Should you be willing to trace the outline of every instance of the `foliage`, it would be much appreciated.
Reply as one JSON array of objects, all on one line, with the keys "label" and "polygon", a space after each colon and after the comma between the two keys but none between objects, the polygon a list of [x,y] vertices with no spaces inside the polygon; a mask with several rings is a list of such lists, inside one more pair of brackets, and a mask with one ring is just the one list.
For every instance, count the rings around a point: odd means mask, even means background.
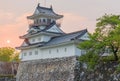
[{"label": "foliage", "polygon": [[108,55],[110,56],[101,57],[100,60],[101,62],[105,62],[114,61],[114,56],[112,55]]},{"label": "foliage", "polygon": [[[98,62],[103,61],[112,61],[110,60],[118,61],[119,59],[119,57],[118,57],[120,53],[120,16],[118,15],[108,15],[106,14],[100,18],[97,19],[97,21],[98,21],[96,25],[97,27],[94,33],[93,34],[89,34],[90,38],[91,39],[80,43],[80,45],[78,46],[81,50],[82,49],[86,50],[86,55],[82,55],[79,60],[83,62],[87,63],[87,64],[89,68],[94,68],[94,67]],[[109,49],[112,55],[104,57],[101,56],[105,53],[106,49]]]},{"label": "foliage", "polygon": [[18,53],[14,48],[8,47],[3,47],[1,48],[0,49],[0,61],[9,62],[13,60],[11,59],[17,59],[19,58],[15,56],[19,54]]},{"label": "foliage", "polygon": [[118,61],[116,60],[118,60],[118,56],[120,49],[120,16],[118,15],[106,15],[105,13],[105,15],[98,19],[98,21],[96,31],[95,33],[99,33],[98,34],[97,38],[100,39],[97,41],[100,41],[105,44],[105,47],[108,47],[110,50],[111,48],[111,50],[114,55],[114,60]]},{"label": "foliage", "polygon": [[20,61],[19,56],[19,52],[17,50],[12,56],[11,61],[14,62],[19,62]]},{"label": "foliage", "polygon": [[117,72],[120,72],[120,64],[119,64],[116,69]]},{"label": "foliage", "polygon": [[0,48],[0,61],[10,61],[11,56],[14,52],[14,49],[9,47],[2,47],[4,48]]},{"label": "foliage", "polygon": [[93,54],[89,52],[89,53],[86,54],[81,56],[80,58],[79,56],[79,61],[86,63],[88,66],[88,70],[94,69],[95,67],[96,64],[97,66],[99,59],[98,61],[99,57],[98,54]]}]

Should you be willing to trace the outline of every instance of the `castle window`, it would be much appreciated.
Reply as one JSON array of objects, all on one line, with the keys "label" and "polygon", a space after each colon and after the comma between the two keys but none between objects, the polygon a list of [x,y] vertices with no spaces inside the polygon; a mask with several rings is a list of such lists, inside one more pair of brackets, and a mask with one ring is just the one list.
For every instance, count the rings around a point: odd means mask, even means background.
[{"label": "castle window", "polygon": [[32,55],[32,52],[29,52],[29,55]]},{"label": "castle window", "polygon": [[51,50],[49,50],[49,54],[51,54]]},{"label": "castle window", "polygon": [[39,19],[40,24],[41,23],[41,19]]},{"label": "castle window", "polygon": [[39,43],[41,40],[40,36],[38,39]]},{"label": "castle window", "polygon": [[24,56],[28,55],[26,54],[28,53],[24,53]]},{"label": "castle window", "polygon": [[43,23],[47,22],[45,21],[47,20],[43,19]]},{"label": "castle window", "polygon": [[36,21],[36,24],[40,23],[39,22],[38,18]]},{"label": "castle window", "polygon": [[67,52],[67,48],[65,48],[64,51]]},{"label": "castle window", "polygon": [[58,48],[57,50],[57,54],[59,52]]},{"label": "castle window", "polygon": [[35,55],[38,55],[38,51],[35,51]]},{"label": "castle window", "polygon": [[34,24],[36,24],[36,20],[34,20]]},{"label": "castle window", "polygon": [[35,42],[35,39],[32,39],[32,42]]}]

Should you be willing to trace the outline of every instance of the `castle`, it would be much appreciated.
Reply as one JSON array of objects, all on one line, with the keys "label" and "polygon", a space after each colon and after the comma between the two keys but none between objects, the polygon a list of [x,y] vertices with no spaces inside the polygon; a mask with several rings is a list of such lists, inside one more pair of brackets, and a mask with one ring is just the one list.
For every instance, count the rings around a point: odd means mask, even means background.
[{"label": "castle", "polygon": [[25,35],[19,37],[22,39],[24,39],[24,40],[23,44],[19,47],[18,47],[21,51],[20,57],[21,61],[35,60],[38,59],[55,58],[67,57],[72,56],[81,56],[79,55],[84,54],[84,50],[81,50],[77,48],[77,44],[78,46],[79,42],[81,42],[85,40],[89,40],[88,35],[87,29],[81,30],[76,32],[68,33],[64,33],[60,28],[60,23],[56,22],[59,21],[62,17],[63,19],[63,15],[60,15],[56,14],[52,8],[52,5],[50,8],[42,7],[38,4],[38,5],[33,15],[27,17],[27,18],[29,22],[29,30],[26,32],[29,32]]},{"label": "castle", "polygon": [[85,50],[79,49],[78,47],[79,43],[89,39],[88,33],[87,29],[81,30],[76,32],[68,33],[63,32],[60,28],[61,24],[59,21],[62,17],[63,19],[63,15],[60,15],[54,12],[52,5],[50,8],[42,7],[38,4],[33,15],[27,17],[27,18],[29,22],[29,30],[26,32],[29,32],[25,35],[19,37],[22,39],[24,39],[24,41],[20,47],[17,48],[21,50],[21,52],[20,56],[21,62],[18,70],[17,77],[17,81],[76,81],[74,80],[76,76],[75,70],[76,66],[76,57],[81,55],[84,54],[85,54]]}]

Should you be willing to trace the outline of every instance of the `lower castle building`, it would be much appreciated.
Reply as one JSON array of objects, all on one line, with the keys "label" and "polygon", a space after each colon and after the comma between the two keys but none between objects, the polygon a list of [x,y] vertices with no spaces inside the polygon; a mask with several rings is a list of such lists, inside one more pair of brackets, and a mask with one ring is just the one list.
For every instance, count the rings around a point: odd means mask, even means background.
[{"label": "lower castle building", "polygon": [[77,74],[75,71],[76,66],[77,62],[76,57],[81,55],[86,53],[85,52],[83,49],[79,49],[78,47],[79,43],[85,41],[85,40],[89,40],[88,33],[87,29],[81,30],[76,32],[68,33],[63,32],[60,28],[60,23],[58,22],[62,17],[63,19],[63,15],[60,15],[54,12],[52,5],[50,8],[42,7],[38,4],[33,15],[27,17],[27,18],[29,22],[29,30],[26,32],[29,32],[25,35],[19,37],[22,39],[24,39],[24,41],[20,47],[16,47],[21,50],[20,58],[21,60],[16,78],[17,78],[17,81],[76,81],[75,76],[76,78]]}]

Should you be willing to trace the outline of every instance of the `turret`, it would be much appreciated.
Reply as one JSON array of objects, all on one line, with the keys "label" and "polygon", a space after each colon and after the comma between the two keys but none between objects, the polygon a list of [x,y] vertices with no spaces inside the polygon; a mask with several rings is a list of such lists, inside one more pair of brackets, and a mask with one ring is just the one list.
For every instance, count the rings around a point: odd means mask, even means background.
[{"label": "turret", "polygon": [[[42,7],[40,5],[39,3],[33,15],[27,17],[29,23],[29,27],[35,27],[33,26],[41,27],[45,27],[49,25],[54,22],[55,22],[60,19],[63,18],[63,15],[59,15],[54,12],[52,6],[50,8]],[[60,25],[60,23],[56,23],[59,25]]]},{"label": "turret", "polygon": [[38,6],[36,8],[34,13],[32,14],[34,15],[28,16],[27,17],[27,18],[29,22],[29,28],[27,32],[28,32],[28,33],[22,36],[19,37],[22,39],[24,39],[24,41],[20,48],[21,49],[28,48],[37,44],[39,45],[37,46],[42,45],[43,45],[49,41],[54,37],[59,36],[64,34],[64,32],[59,28],[61,23],[60,22],[58,23],[56,22],[63,18],[63,15],[59,15],[54,12],[52,6],[49,7],[51,8],[41,7],[39,3]]}]

